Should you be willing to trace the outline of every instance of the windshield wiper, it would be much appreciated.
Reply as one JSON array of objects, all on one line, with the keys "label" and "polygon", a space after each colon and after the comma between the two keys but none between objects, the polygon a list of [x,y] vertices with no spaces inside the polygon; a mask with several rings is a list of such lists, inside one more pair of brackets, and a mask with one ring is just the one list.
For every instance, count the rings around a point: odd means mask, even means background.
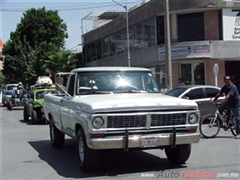
[{"label": "windshield wiper", "polygon": [[81,91],[79,95],[94,94],[112,94],[112,92],[106,91],[83,91],[82,93]]},{"label": "windshield wiper", "polygon": [[119,91],[114,91],[114,93],[146,93],[146,91],[142,90],[123,90]]}]

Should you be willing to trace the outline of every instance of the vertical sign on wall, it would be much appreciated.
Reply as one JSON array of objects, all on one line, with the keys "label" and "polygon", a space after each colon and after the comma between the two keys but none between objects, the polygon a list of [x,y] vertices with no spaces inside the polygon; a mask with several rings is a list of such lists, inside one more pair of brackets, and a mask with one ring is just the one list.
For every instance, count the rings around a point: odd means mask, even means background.
[{"label": "vertical sign on wall", "polygon": [[213,70],[215,77],[215,86],[218,86],[217,81],[217,77],[219,72],[219,68],[218,64],[215,63],[213,69]]},{"label": "vertical sign on wall", "polygon": [[223,22],[223,40],[240,40],[240,9],[238,10],[233,10],[229,8],[225,8],[222,10]]}]

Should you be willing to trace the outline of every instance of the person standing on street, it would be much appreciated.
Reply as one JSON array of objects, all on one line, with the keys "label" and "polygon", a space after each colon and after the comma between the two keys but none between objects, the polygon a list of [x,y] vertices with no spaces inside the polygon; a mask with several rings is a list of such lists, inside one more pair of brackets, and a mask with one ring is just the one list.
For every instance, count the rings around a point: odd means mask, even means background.
[{"label": "person standing on street", "polygon": [[182,79],[183,78],[179,78],[179,82],[178,87],[181,86],[185,86],[185,84]]},{"label": "person standing on street", "polygon": [[236,134],[235,139],[240,139],[240,99],[238,91],[236,87],[231,81],[231,77],[226,75],[224,78],[224,82],[225,84],[218,93],[213,100],[210,100],[211,103],[216,101],[220,95],[224,93],[225,95],[224,101],[216,103],[221,106],[217,107],[219,112],[222,116],[224,110],[231,109],[233,112],[236,118],[236,130],[237,136]]}]

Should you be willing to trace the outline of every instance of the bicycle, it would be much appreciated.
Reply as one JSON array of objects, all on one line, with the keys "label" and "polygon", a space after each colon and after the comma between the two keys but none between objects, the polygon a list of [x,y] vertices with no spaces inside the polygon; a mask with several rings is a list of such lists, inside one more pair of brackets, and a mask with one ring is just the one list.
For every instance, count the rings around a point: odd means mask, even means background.
[{"label": "bicycle", "polygon": [[203,117],[200,122],[199,126],[199,130],[202,136],[206,138],[211,138],[216,137],[220,130],[220,128],[223,128],[226,132],[229,128],[231,131],[231,133],[235,136],[237,135],[236,130],[236,119],[234,113],[233,114],[232,110],[225,110],[223,113],[223,115],[220,115],[220,114],[217,107],[219,106],[215,103],[212,104],[216,106],[216,110],[215,114],[209,114]]}]

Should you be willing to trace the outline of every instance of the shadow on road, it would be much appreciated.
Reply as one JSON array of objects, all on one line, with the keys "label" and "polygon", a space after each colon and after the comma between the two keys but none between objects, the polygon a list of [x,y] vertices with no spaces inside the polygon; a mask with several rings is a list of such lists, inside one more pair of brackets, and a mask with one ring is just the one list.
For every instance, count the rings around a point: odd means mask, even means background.
[{"label": "shadow on road", "polygon": [[33,123],[31,119],[27,120],[26,120],[20,119],[22,120],[18,120],[22,123],[24,123],[28,125],[50,125],[45,123],[47,122],[45,120],[39,121],[35,124]]},{"label": "shadow on road", "polygon": [[23,111],[24,108],[22,107],[13,107],[12,110],[8,110],[7,107],[3,106],[2,107],[1,106],[2,110],[9,111],[9,112],[14,111]]},{"label": "shadow on road", "polygon": [[79,167],[76,156],[75,145],[75,140],[71,139],[66,139],[65,144],[63,148],[53,148],[50,143],[50,141],[30,141],[29,143],[38,153],[39,158],[46,162],[61,176],[68,178],[85,178],[92,177],[90,178],[98,177],[102,176],[113,177],[130,173],[137,173],[141,174],[150,171],[171,170],[173,169],[187,167],[184,164],[180,165],[170,163],[165,156],[161,158],[143,151],[131,151],[127,152],[121,151],[102,151],[100,154],[100,158],[99,167],[96,171],[88,172],[82,172]]}]

